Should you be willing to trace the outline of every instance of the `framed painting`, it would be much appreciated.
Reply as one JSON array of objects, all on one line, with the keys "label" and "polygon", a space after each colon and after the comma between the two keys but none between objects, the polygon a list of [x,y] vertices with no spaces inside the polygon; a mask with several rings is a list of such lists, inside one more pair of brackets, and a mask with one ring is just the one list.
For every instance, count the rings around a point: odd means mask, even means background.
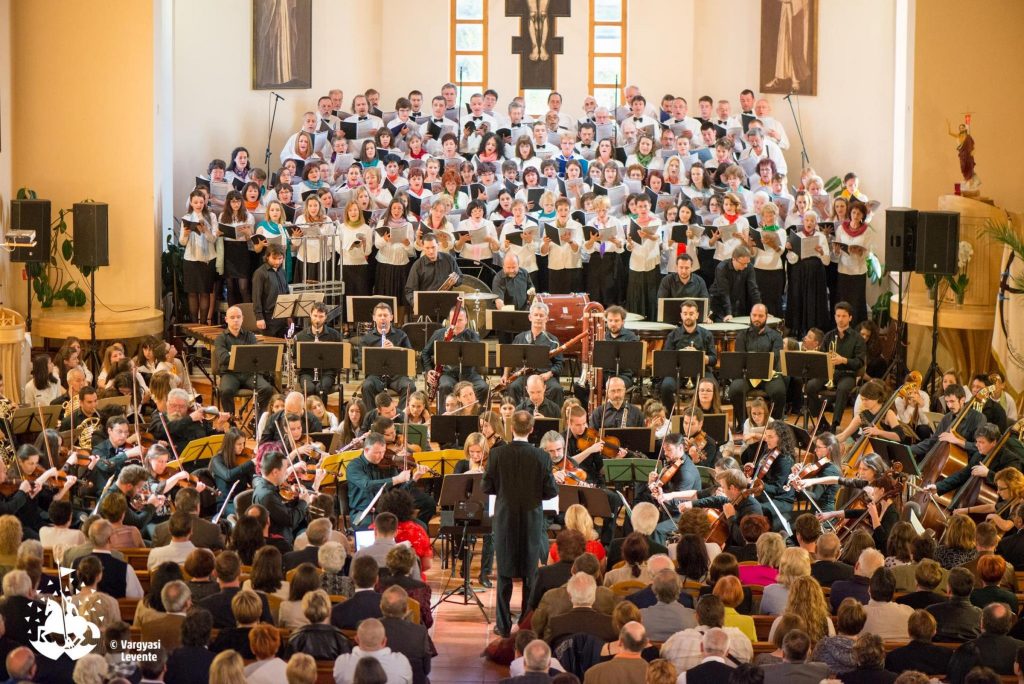
[{"label": "framed painting", "polygon": [[761,0],[760,90],[765,93],[778,94],[796,94],[816,95],[818,38],[818,0]]},{"label": "framed painting", "polygon": [[253,0],[253,90],[288,89],[311,89],[312,0]]}]

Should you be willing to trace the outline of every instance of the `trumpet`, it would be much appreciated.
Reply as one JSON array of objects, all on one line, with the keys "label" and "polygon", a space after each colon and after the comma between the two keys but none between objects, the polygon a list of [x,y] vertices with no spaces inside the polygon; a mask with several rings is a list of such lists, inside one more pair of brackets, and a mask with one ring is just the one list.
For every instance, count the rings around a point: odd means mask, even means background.
[{"label": "trumpet", "polygon": [[[830,363],[834,364],[834,360],[837,353],[837,338],[833,338],[829,347],[828,354]],[[834,381],[834,367],[830,375],[829,380],[825,386],[828,389],[834,389],[835,386]]]}]

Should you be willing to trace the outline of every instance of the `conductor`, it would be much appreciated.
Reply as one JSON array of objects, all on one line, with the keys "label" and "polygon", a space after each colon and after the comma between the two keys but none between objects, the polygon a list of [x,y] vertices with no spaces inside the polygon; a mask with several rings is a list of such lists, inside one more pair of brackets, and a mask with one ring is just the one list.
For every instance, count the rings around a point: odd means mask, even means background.
[{"label": "conductor", "polygon": [[491,450],[482,485],[484,492],[496,496],[493,526],[498,572],[497,615],[495,633],[503,637],[510,636],[512,626],[510,605],[514,578],[523,578],[522,602],[525,611],[537,568],[544,552],[543,538],[545,533],[542,501],[556,496],[557,491],[551,469],[550,459],[545,452],[526,442],[533,429],[534,417],[527,411],[515,411],[512,420],[513,442]]}]

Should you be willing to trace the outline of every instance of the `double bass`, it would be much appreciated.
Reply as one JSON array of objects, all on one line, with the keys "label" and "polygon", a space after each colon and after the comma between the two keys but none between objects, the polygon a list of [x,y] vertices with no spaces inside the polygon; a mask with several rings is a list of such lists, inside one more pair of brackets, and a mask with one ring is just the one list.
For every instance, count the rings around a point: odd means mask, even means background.
[{"label": "double bass", "polygon": [[[990,504],[995,505],[998,500],[998,496],[994,488],[988,484],[985,477],[979,477],[972,474],[968,479],[955,493],[952,497],[946,511],[947,515],[952,515],[957,508],[966,508],[980,504]],[[990,469],[995,458],[1011,438],[1015,436],[1019,439],[1024,427],[1024,417],[1004,432],[999,441],[980,464]]]}]

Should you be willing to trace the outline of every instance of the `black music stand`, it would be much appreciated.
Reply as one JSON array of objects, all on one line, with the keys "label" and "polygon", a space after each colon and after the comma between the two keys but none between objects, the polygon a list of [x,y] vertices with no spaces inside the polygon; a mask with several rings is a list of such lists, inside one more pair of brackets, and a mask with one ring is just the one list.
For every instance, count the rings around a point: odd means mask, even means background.
[{"label": "black music stand", "polygon": [[260,415],[259,399],[257,377],[264,373],[276,374],[280,371],[283,352],[283,344],[246,344],[233,346],[230,351],[228,370],[232,372],[251,375],[253,384],[252,393],[254,407],[253,418],[253,434],[256,434],[256,423]]},{"label": "black music stand", "polygon": [[325,296],[323,292],[302,292],[293,294],[282,294],[278,295],[271,318],[275,319],[286,318],[309,318],[314,304],[323,302]]},{"label": "black music stand", "polygon": [[296,367],[303,369],[312,369],[320,371],[329,370],[340,371],[351,366],[351,344],[343,342],[296,342]]},{"label": "black music stand", "polygon": [[559,432],[561,420],[558,418],[550,418],[544,417],[542,418],[535,418],[533,429],[528,437],[529,443],[539,447],[539,443],[544,434],[550,431]]},{"label": "black music stand", "polygon": [[16,407],[10,421],[10,430],[15,435],[21,435],[31,433],[40,433],[47,429],[56,429],[60,422],[61,405],[46,405],[41,407],[33,406]]},{"label": "black music stand", "polygon": [[379,303],[384,303],[389,305],[393,315],[397,315],[397,298],[393,296],[377,295],[369,295],[361,296],[354,295],[346,297],[347,309],[346,313],[348,322],[362,322],[364,323],[373,321],[373,310]]},{"label": "black music stand", "polygon": [[[728,416],[724,413],[705,413],[704,418],[702,431],[712,439],[720,446],[726,442],[728,435]],[[672,432],[683,433],[682,421],[684,416],[690,411],[688,407],[672,417]]]},{"label": "black music stand", "polygon": [[789,424],[789,426],[794,435],[795,440],[798,446],[804,449],[810,450],[813,454],[813,449],[811,446],[811,437],[808,431],[796,425]]},{"label": "black music stand", "polygon": [[525,311],[509,310],[486,310],[487,326],[498,334],[499,341],[507,340],[509,344],[517,333],[530,329],[529,313]]},{"label": "black music stand", "polygon": [[479,418],[475,416],[455,415],[436,415],[431,418],[431,438],[440,445],[455,444],[459,449],[470,434],[479,430]]},{"label": "black music stand", "polygon": [[690,380],[697,380],[704,375],[705,366],[704,359],[704,352],[700,350],[659,350],[654,352],[654,359],[652,375],[655,378],[675,377],[676,381],[676,402],[678,402],[683,385],[682,378]]},{"label": "black music stand", "polygon": [[487,350],[485,342],[449,341],[451,342],[437,341],[434,349],[435,363],[440,365],[457,367],[460,378],[465,366],[487,369]]},{"label": "black music stand", "polygon": [[772,371],[772,352],[729,352],[725,351],[719,354],[719,377],[723,380],[741,379],[747,381],[756,380],[769,381]]},{"label": "black music stand", "polygon": [[643,341],[630,341],[620,342],[609,340],[599,340],[594,342],[593,353],[593,365],[615,376],[619,376],[624,371],[632,371],[634,379],[640,377],[644,363]]},{"label": "black music stand", "polygon": [[408,336],[413,349],[423,349],[434,332],[435,332],[443,327],[441,323],[423,320],[425,321],[406,322],[401,328]]},{"label": "black music stand", "polygon": [[807,390],[807,382],[814,378],[830,378],[830,366],[827,353],[816,351],[790,351],[782,350],[781,355],[782,374],[792,377],[800,377],[802,382],[802,402],[801,417],[805,431],[811,425],[811,419]]},{"label": "black music stand", "polygon": [[414,291],[413,296],[413,315],[419,318],[426,318],[437,323],[446,320],[451,310],[462,293],[458,291]]},{"label": "black music stand", "polygon": [[605,427],[604,434],[609,437],[617,437],[622,447],[628,450],[647,455],[653,453],[655,440],[654,435],[654,430],[649,427],[633,427],[617,428]]},{"label": "black music stand", "polygon": [[920,477],[921,473],[910,447],[902,443],[878,438],[870,437],[869,441],[874,451],[884,459],[890,467],[896,463],[902,464],[904,473],[909,476]]},{"label": "black music stand", "polygon": [[392,378],[404,376],[413,378],[416,374],[415,355],[414,350],[397,347],[386,348],[382,347],[367,347],[363,346],[363,369],[364,377],[375,375],[382,378]]},{"label": "black music stand", "polygon": [[498,366],[515,370],[523,368],[527,368],[539,371],[544,371],[550,368],[551,364],[549,355],[550,349],[544,346],[533,344],[508,344],[498,346]]},{"label": "black music stand", "polygon": [[608,497],[603,489],[562,484],[558,486],[558,503],[559,513],[564,514],[569,507],[575,504],[581,504],[590,513],[592,518],[601,518],[605,520],[611,519],[612,513]]},{"label": "black music stand", "polygon": [[[443,591],[442,595],[430,610],[435,610],[440,604],[461,596],[463,605],[468,605],[471,600],[477,604],[489,625],[490,621],[485,607],[473,590],[470,582],[471,550],[467,537],[471,534],[487,534],[491,532],[491,519],[488,513],[488,497],[483,493],[482,482],[483,473],[447,474],[443,479],[438,503],[441,508],[453,507],[453,517],[457,527],[461,528],[461,544],[465,566],[463,581],[460,585],[453,589]],[[455,563],[453,558],[450,580],[455,571]]]},{"label": "black music stand", "polygon": [[710,319],[708,302],[708,298],[659,298],[658,302],[657,321],[678,326],[682,323],[681,316],[681,310],[683,302],[688,301],[692,301],[696,304],[698,311],[698,323],[706,322]]}]

